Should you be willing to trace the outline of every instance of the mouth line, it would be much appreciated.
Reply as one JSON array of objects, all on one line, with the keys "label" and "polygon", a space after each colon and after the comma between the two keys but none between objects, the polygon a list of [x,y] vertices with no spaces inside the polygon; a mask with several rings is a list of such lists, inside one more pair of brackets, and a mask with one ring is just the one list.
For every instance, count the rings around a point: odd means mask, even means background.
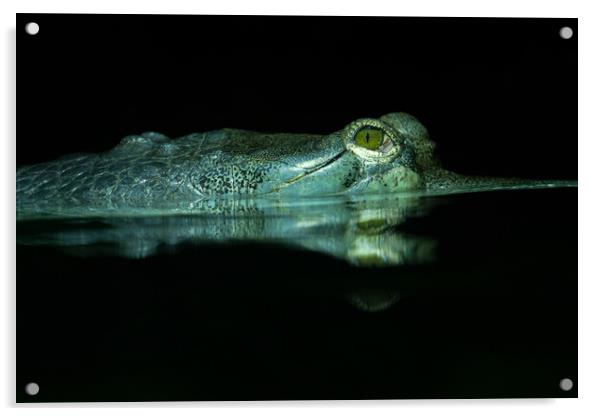
[{"label": "mouth line", "polygon": [[347,150],[345,149],[340,152],[324,162],[303,172],[292,178],[287,180],[277,188],[273,190],[275,191],[279,190],[296,182],[304,178],[309,176],[319,170],[335,162],[339,159],[345,154]]}]

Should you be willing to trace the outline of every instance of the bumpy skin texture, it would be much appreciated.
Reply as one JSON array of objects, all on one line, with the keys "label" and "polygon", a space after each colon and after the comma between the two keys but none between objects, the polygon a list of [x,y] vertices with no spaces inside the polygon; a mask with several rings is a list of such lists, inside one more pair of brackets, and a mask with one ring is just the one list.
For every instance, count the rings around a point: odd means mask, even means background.
[{"label": "bumpy skin texture", "polygon": [[[443,170],[433,156],[434,145],[424,127],[413,117],[405,113],[390,113],[378,119],[361,119],[351,123],[342,130],[325,136],[309,134],[271,134],[229,129],[193,134],[172,140],[161,134],[152,132],[126,137],[113,149],[105,153],[67,156],[58,160],[21,168],[17,172],[17,214],[19,218],[47,214],[73,216],[112,212],[128,213],[133,209],[151,208],[169,210],[204,209],[215,205],[217,199],[242,199],[252,196],[284,198],[288,196],[376,193],[423,190],[446,192],[532,186],[550,186],[548,182],[534,183],[514,179],[470,178]],[[386,143],[378,150],[366,150],[354,143],[355,134],[367,125],[381,129],[386,133]]]}]

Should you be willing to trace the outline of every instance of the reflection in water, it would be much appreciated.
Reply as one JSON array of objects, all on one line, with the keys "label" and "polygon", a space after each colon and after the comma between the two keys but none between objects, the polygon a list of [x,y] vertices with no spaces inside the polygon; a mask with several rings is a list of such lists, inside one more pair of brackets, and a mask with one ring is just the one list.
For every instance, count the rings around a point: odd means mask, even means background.
[{"label": "reflection in water", "polygon": [[399,301],[401,297],[400,292],[382,289],[366,289],[359,292],[354,293],[349,296],[349,300],[351,304],[359,309],[370,312],[376,312],[388,309],[390,307]]},{"label": "reflection in water", "polygon": [[[347,197],[308,199],[301,202],[264,200],[225,201],[205,206],[193,215],[167,215],[146,211],[127,217],[102,216],[86,218],[22,221],[18,223],[18,243],[28,245],[57,247],[66,252],[80,256],[106,255],[140,259],[162,252],[175,252],[179,243],[196,244],[210,244],[234,242],[249,242],[279,244],[325,254],[345,261],[349,264],[362,267],[384,267],[426,263],[433,259],[435,242],[428,238],[407,234],[399,229],[408,218],[425,215],[428,210],[425,198],[405,195],[385,195],[351,199]],[[383,310],[392,305],[401,297],[398,292],[374,289],[348,295],[349,302],[361,310],[372,311]]]},{"label": "reflection in water", "polygon": [[305,249],[330,255],[358,266],[388,266],[428,262],[433,255],[434,241],[400,232],[397,228],[410,217],[425,215],[426,207],[420,198],[397,195],[388,195],[383,197],[363,197],[359,199],[339,198],[306,200],[300,203],[262,200],[249,200],[243,205],[238,201],[212,208],[212,212],[200,212],[195,215],[148,215],[153,213],[145,210],[142,216],[120,217],[101,217],[85,219],[61,219],[59,228],[39,227],[37,222],[20,222],[18,242],[22,244],[60,247],[85,256],[98,254],[113,255],[130,258],[146,258],[165,248],[173,248],[180,243],[202,244],[228,242],[264,242],[281,244]]}]

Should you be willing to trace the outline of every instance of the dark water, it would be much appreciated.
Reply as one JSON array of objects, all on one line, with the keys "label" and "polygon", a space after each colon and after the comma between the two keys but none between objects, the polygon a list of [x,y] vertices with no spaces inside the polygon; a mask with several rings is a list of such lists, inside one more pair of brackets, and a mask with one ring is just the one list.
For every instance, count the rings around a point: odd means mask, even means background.
[{"label": "dark water", "polygon": [[[98,401],[455,398],[514,397],[577,397],[577,189],[548,189],[323,204],[265,211],[239,218],[233,215],[30,221],[17,224],[17,343],[17,401]],[[40,394],[29,397],[21,387],[32,381],[40,384]],[[576,385],[567,393],[559,389],[559,380],[569,377]]]}]

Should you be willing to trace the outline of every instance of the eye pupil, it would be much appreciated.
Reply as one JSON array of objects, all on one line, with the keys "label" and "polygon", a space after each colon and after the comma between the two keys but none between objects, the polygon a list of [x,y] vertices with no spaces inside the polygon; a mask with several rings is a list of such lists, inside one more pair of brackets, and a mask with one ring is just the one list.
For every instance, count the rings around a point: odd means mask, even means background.
[{"label": "eye pupil", "polygon": [[366,134],[366,143],[370,143],[369,142],[370,137],[368,131]]}]

